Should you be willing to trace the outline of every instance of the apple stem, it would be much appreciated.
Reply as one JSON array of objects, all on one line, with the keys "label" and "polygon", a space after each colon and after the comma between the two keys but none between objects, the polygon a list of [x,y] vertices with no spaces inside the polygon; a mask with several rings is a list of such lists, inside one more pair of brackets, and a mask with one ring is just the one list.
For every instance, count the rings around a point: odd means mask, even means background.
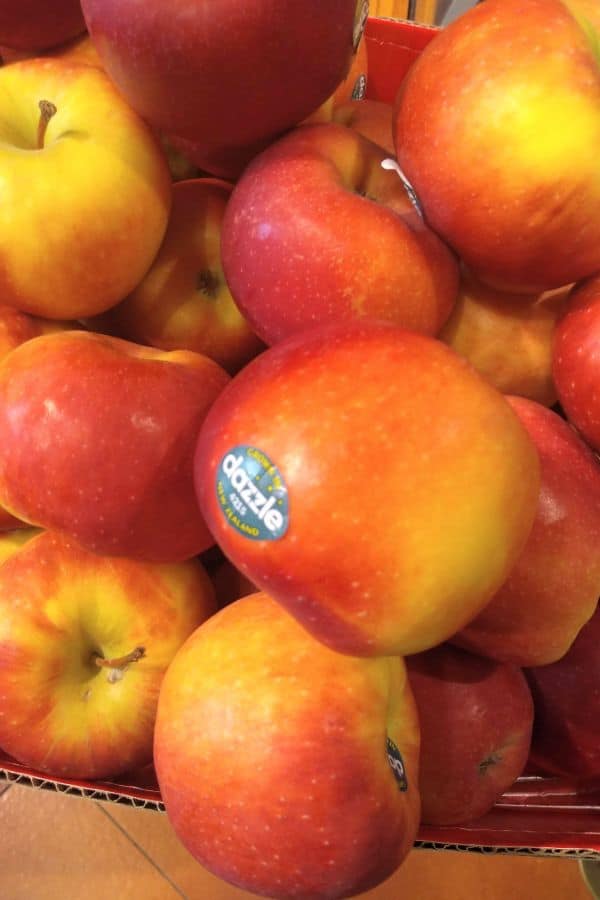
[{"label": "apple stem", "polygon": [[40,112],[40,116],[37,133],[37,149],[43,149],[45,136],[48,124],[50,120],[57,112],[57,107],[51,102],[47,100],[40,100],[38,104]]},{"label": "apple stem", "polygon": [[95,662],[97,666],[113,669],[123,669],[131,663],[135,662],[144,657],[145,653],[145,647],[137,647],[129,653],[121,657],[113,659],[106,659],[97,655],[95,658]]}]

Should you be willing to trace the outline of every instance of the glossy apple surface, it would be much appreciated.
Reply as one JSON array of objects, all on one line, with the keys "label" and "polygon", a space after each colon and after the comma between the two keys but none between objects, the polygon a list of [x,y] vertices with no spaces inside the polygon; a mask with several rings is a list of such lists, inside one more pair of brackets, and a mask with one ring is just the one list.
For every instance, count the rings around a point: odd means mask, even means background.
[{"label": "glossy apple surface", "polygon": [[537,666],[554,662],[566,653],[579,631],[594,612],[600,592],[600,559],[598,553],[600,538],[600,462],[572,428],[557,413],[524,398],[509,397],[508,400],[537,448],[541,467],[541,487],[535,521],[524,549],[504,584],[481,612],[458,636],[459,645],[496,659],[522,666]]},{"label": "glossy apple surface", "polygon": [[531,694],[522,671],[518,667],[493,661],[444,644],[406,659],[409,682],[416,702],[421,730],[420,771],[420,788],[422,804],[422,821],[427,824],[448,825],[466,823],[484,815],[523,772],[529,756],[534,711]]},{"label": "glossy apple surface", "polygon": [[165,562],[184,560],[207,548],[213,542],[195,502],[193,487],[193,453],[200,422],[229,377],[216,363],[203,356],[183,351],[170,353],[87,332],[73,331],[37,337],[16,348],[0,364],[0,502],[13,514],[26,521],[70,535],[93,552]]},{"label": "glossy apple surface", "polygon": [[504,581],[521,551],[533,523],[539,490],[538,458],[532,441],[505,399],[460,358],[439,341],[377,322],[359,326],[318,328],[272,347],[246,366],[216,400],[201,428],[195,462],[195,477],[200,506],[213,535],[225,554],[251,581],[285,605],[314,635],[338,651],[362,655],[415,653],[446,639],[473,618]]},{"label": "glossy apple surface", "polygon": [[56,45],[75,37],[85,31],[85,24],[79,0],[53,0],[49,3],[44,0],[21,0],[17,3],[12,0],[3,0],[0,4],[0,43],[9,47],[24,50],[42,50]]},{"label": "glossy apple surface", "polygon": [[3,699],[0,720],[0,746],[21,763],[58,777],[107,778],[152,761],[153,729],[159,688],[164,672],[184,640],[215,610],[214,594],[208,577],[198,561],[161,565],[98,556],[82,549],[69,539],[47,532],[30,540],[0,565],[0,693]]},{"label": "glossy apple surface", "polygon": [[584,11],[599,4],[556,0],[488,0],[473,7],[438,33],[414,63],[398,92],[394,132],[398,161],[423,204],[427,221],[481,279],[500,288],[534,293],[576,282],[600,270],[600,184],[597,161],[600,156],[600,60],[598,49],[600,23]]},{"label": "glossy apple surface", "polygon": [[366,660],[335,653],[311,637],[272,598],[260,593],[241,599],[217,613],[188,639],[172,662],[161,688],[155,735],[155,766],[169,821],[191,854],[220,878],[263,896],[283,898],[334,898],[352,896],[379,883],[395,870],[412,847],[419,821],[418,766],[419,726],[401,658]]},{"label": "glossy apple surface", "polygon": [[[104,311],[125,297],[144,275],[160,245],[165,231],[171,203],[169,170],[163,152],[145,123],[131,110],[106,75],[98,68],[48,57],[22,61],[0,68],[0,164],[3,174],[3,200],[0,210],[0,291],[2,303],[45,318],[74,319]],[[51,103],[56,111],[40,131],[40,101]]]},{"label": "glossy apple surface", "polygon": [[[362,6],[354,0],[314,0],[300,4],[293,0],[260,0],[251,4],[234,0],[208,4],[184,0],[172,0],[169,5],[153,0],[141,4],[136,0],[84,0],[82,6],[87,26],[107,72],[134,109],[162,132],[192,141],[208,158],[235,152],[237,148],[267,141],[302,120],[332,93],[346,73],[359,38]],[[204,169],[215,171],[193,159]]]},{"label": "glossy apple surface", "polygon": [[557,396],[552,373],[552,353],[554,333],[557,321],[564,306],[569,288],[536,295],[511,294],[485,285],[469,273],[463,271],[458,296],[451,314],[438,337],[463,356],[483,375],[503,393],[523,396],[549,407],[556,403]]},{"label": "glossy apple surface", "polygon": [[528,679],[535,706],[535,720],[531,756],[533,763],[547,773],[585,778],[600,776],[600,694],[598,687],[600,680],[600,613],[598,609],[590,620],[581,630],[567,653],[559,660],[550,665],[526,669],[525,673]]},{"label": "glossy apple surface", "polygon": [[178,182],[173,188],[173,206],[164,240],[149,270],[130,295],[107,314],[117,334],[134,341],[168,350],[190,350],[210,357],[232,373],[238,370],[264,347],[234,302],[224,277],[221,259],[221,225],[232,188],[230,184],[212,179],[195,179]]},{"label": "glossy apple surface", "polygon": [[224,272],[234,300],[259,336],[269,345],[315,324],[356,321],[367,318],[389,321],[418,332],[435,335],[449,315],[458,292],[459,268],[453,254],[425,224],[412,205],[397,173],[380,168],[386,152],[356,132],[336,123],[300,126],[269,147],[248,166],[234,188],[225,213],[222,230],[222,255]]},{"label": "glossy apple surface", "polygon": [[600,275],[584,282],[573,289],[556,329],[554,340],[552,370],[560,403],[568,418],[595,451],[600,451],[600,393],[597,388],[600,381]]}]

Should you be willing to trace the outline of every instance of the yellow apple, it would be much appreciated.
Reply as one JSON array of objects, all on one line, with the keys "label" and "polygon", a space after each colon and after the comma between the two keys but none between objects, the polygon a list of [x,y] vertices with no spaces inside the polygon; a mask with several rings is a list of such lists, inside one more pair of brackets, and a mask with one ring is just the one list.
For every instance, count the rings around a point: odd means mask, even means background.
[{"label": "yellow apple", "polygon": [[154,720],[159,689],[168,664],[188,636],[215,611],[214,590],[202,565],[196,560],[166,565],[97,556],[56,533],[43,532],[12,552],[0,567],[0,747],[23,764],[62,777],[107,778],[151,762]]},{"label": "yellow apple", "polygon": [[171,179],[165,155],[148,126],[131,110],[104,72],[98,68],[48,57],[26,60],[0,68],[0,170],[2,174],[2,203],[0,207],[0,261],[2,302],[29,313],[53,319],[74,319],[103,312],[127,295],[145,274],[159,247],[165,231],[171,204]]}]

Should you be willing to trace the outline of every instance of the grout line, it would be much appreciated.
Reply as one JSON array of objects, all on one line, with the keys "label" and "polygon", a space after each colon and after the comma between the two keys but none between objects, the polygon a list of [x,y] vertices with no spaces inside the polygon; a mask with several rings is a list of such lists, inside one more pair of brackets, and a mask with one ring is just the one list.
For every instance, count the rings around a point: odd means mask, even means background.
[{"label": "grout line", "polygon": [[122,825],[113,818],[108,810],[106,810],[100,802],[95,801],[96,805],[100,812],[108,818],[112,825],[119,830],[136,849],[171,886],[183,900],[189,900],[189,899],[167,873],[165,873],[149,854],[129,833]]}]

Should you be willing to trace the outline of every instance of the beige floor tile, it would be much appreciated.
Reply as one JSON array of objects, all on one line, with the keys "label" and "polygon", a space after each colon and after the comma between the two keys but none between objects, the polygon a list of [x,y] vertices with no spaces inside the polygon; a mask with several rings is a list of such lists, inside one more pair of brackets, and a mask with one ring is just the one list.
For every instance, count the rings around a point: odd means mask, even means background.
[{"label": "beige floor tile", "polygon": [[[576,861],[562,859],[415,850],[392,878],[378,888],[361,895],[361,900],[592,900],[585,886]],[[194,861],[177,839],[165,816],[157,813],[103,803],[103,808],[153,859],[190,900],[257,900],[253,895],[228,885],[215,878]]]},{"label": "beige floor tile", "polygon": [[13,784],[0,798],[0,900],[89,900],[94,897],[115,900],[179,900],[182,895],[104,814],[97,804],[91,801]]}]

